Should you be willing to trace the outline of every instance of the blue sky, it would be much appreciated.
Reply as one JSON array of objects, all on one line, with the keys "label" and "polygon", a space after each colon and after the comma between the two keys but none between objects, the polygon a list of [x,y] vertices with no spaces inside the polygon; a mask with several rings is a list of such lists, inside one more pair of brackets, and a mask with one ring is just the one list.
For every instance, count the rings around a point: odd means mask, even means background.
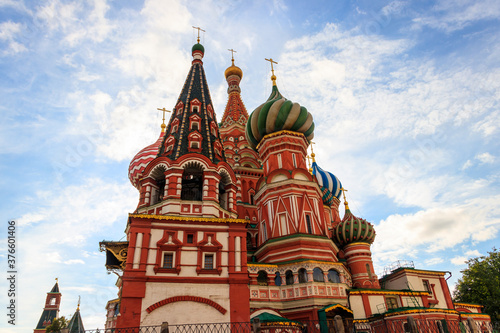
[{"label": "blue sky", "polygon": [[466,259],[485,254],[499,243],[500,213],[499,158],[500,127],[500,2],[496,1],[173,1],[59,1],[35,2],[0,0],[0,169],[4,176],[0,178],[1,254],[5,253],[7,220],[18,220],[19,312],[15,330],[2,320],[0,327],[19,332],[35,328],[47,293],[58,276],[62,293],[61,315],[69,316],[75,311],[79,294],[82,298],[81,311],[86,328],[103,327],[105,301],[116,297],[115,276],[106,274],[103,254],[98,252],[98,241],[123,239],[127,215],[137,206],[138,194],[127,179],[128,164],[136,152],[157,139],[162,118],[156,107],[173,108],[190,66],[190,50],[197,38],[191,26],[200,26],[206,31],[201,38],[206,50],[204,65],[218,119],[221,119],[227,97],[224,71],[230,64],[230,48],[236,49],[235,62],[243,71],[242,96],[249,113],[266,100],[271,90],[270,69],[264,58],[275,58],[279,89],[285,97],[308,108],[315,118],[315,151],[318,164],[338,177],[346,189],[352,212],[376,224],[377,237],[372,249],[377,273],[396,259],[412,259],[419,268],[452,271],[451,285],[455,284]]}]

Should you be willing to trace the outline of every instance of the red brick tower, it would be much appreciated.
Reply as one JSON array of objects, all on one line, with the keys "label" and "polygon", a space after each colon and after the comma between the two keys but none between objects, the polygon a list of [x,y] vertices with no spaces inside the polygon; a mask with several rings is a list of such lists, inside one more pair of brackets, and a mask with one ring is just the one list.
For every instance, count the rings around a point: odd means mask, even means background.
[{"label": "red brick tower", "polygon": [[343,250],[352,278],[353,287],[360,288],[371,288],[380,289],[380,285],[377,277],[374,272],[373,263],[371,255],[370,247],[374,240],[376,234],[372,224],[363,219],[357,217],[352,214],[344,195],[345,214],[341,223],[336,226],[333,233],[333,239]]},{"label": "red brick tower", "polygon": [[257,183],[263,173],[260,159],[256,151],[251,148],[245,136],[245,126],[249,117],[240,95],[241,90],[239,84],[243,75],[242,69],[234,65],[234,57],[232,57],[232,65],[226,69],[225,76],[228,83],[228,101],[222,119],[220,126],[220,133],[227,162],[232,166],[237,179],[237,184],[238,190],[236,196],[236,202],[238,218],[249,220],[247,239],[247,246],[249,261],[256,250],[257,241],[257,207],[254,200]]},{"label": "red brick tower", "polygon": [[217,322],[240,322],[249,321],[249,297],[246,244],[246,220],[238,219],[236,200],[237,179],[231,167],[226,161],[215,114],[203,66],[204,47],[199,42],[192,47],[193,62],[167,125],[162,125],[162,132],[157,142],[141,150],[130,163],[129,176],[132,183],[140,192],[139,204],[134,214],[129,215],[126,230],[128,243],[124,253],[119,242],[102,242],[102,246],[118,260],[110,260],[109,268],[116,269],[117,265],[111,264],[126,260],[120,280],[120,315],[117,319],[116,328],[156,325],[166,321],[172,324]]},{"label": "red brick tower", "polygon": [[284,98],[279,92],[273,70],[273,89],[269,99],[252,113],[247,124],[246,133],[248,141],[258,152],[263,164],[263,176],[257,185],[258,191],[255,198],[259,213],[259,224],[258,249],[255,254],[257,261],[267,263],[278,263],[287,261],[313,258],[320,260],[335,262],[337,250],[329,238],[329,222],[324,213],[322,195],[318,186],[308,171],[306,163],[307,148],[313,136],[314,126],[312,116],[305,107]]},{"label": "red brick tower", "polygon": [[56,282],[51,291],[47,293],[45,305],[42,314],[36,327],[34,330],[34,333],[41,333],[46,331],[46,327],[52,324],[53,320],[59,317],[59,310],[61,298],[61,294],[59,290],[57,279],[56,278]]}]

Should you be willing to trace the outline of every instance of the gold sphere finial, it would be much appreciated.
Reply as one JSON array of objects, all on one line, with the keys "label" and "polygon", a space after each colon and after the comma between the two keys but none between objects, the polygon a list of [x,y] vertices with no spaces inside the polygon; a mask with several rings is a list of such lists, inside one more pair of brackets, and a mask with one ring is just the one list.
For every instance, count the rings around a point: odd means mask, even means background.
[{"label": "gold sphere finial", "polygon": [[345,209],[346,211],[349,210],[348,201],[347,203],[345,192],[349,191],[347,190],[342,187],[340,190],[341,190],[343,194],[344,200]]},{"label": "gold sphere finial", "polygon": [[267,59],[266,57],[265,60],[270,62],[271,64],[271,70],[272,72],[271,79],[273,83],[273,86],[276,86],[276,77],[274,73],[273,63],[275,64],[279,64],[271,58]]},{"label": "gold sphere finial", "polygon": [[169,110],[164,109],[166,108],[158,108],[156,109],[163,112],[163,117],[161,127],[161,131],[164,132],[165,132],[166,127],[165,122],[165,112],[172,112]]}]

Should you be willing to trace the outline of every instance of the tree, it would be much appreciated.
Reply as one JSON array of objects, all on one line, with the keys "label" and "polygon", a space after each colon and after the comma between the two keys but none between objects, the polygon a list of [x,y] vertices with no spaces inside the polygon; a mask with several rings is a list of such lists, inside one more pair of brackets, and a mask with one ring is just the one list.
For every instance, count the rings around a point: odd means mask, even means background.
[{"label": "tree", "polygon": [[53,332],[60,332],[60,330],[67,327],[69,321],[63,316],[62,317],[55,319],[54,320],[50,325],[46,327],[46,333]]},{"label": "tree", "polygon": [[458,281],[454,293],[454,302],[474,303],[484,305],[484,312],[490,315],[493,323],[500,323],[500,251],[494,248],[487,256],[483,256],[471,259],[467,261],[468,268],[462,271],[462,277]]}]

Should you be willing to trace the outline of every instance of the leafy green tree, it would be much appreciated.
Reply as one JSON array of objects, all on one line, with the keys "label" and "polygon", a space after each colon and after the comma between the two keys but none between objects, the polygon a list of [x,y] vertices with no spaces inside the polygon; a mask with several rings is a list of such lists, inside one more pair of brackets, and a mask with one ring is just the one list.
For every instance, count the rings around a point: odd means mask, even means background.
[{"label": "leafy green tree", "polygon": [[63,316],[58,318],[53,320],[53,321],[50,325],[46,327],[46,333],[53,332],[58,332],[62,329],[67,327],[69,321]]},{"label": "leafy green tree", "polygon": [[493,323],[500,323],[500,252],[494,248],[487,256],[483,256],[471,259],[467,261],[468,268],[462,271],[462,278],[458,280],[454,293],[454,302],[474,303],[484,305],[484,312],[490,315]]}]

